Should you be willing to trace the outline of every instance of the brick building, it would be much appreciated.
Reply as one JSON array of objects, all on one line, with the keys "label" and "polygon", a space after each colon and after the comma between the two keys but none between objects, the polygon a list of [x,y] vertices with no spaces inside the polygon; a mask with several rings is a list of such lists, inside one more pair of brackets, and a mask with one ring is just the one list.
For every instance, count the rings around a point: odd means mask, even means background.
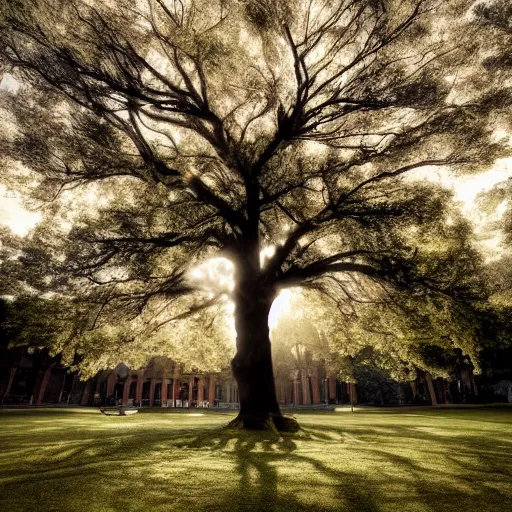
[{"label": "brick building", "polygon": [[[120,363],[114,370],[99,372],[95,377],[84,382],[60,363],[60,357],[52,357],[45,351],[34,351],[25,347],[10,349],[0,348],[0,404],[55,404],[62,403],[97,406],[118,404],[154,407],[209,407],[236,408],[238,404],[238,388],[229,370],[208,374],[186,372],[171,360],[164,357],[154,357],[144,368],[132,369]],[[357,385],[343,382],[328,374],[321,362],[310,361],[308,365],[297,368],[285,374],[276,374],[276,392],[279,403],[283,406],[309,406],[357,402],[376,405],[459,403],[474,400],[478,397],[477,383],[472,371],[467,367],[461,370],[459,376],[448,380],[440,378],[434,379],[426,372],[419,371],[416,380],[406,384],[388,381],[385,385],[375,382],[361,383]],[[485,401],[496,401],[490,394]]]},{"label": "brick building", "polygon": [[[76,373],[70,373],[67,368],[61,365],[59,357],[52,357],[45,351],[32,351],[27,348],[3,349],[0,367],[0,404],[25,404],[64,403],[86,405],[104,405],[113,404],[172,407],[236,407],[238,402],[238,391],[236,383],[228,370],[219,373],[205,374],[185,372],[169,358],[155,356],[144,368],[132,369],[122,364],[110,371],[101,371],[93,378],[83,382]],[[276,376],[276,392],[280,405],[316,405],[349,401],[350,389],[356,402],[355,386],[340,382],[333,377],[328,377],[319,365],[308,369],[301,369],[286,377]]]}]

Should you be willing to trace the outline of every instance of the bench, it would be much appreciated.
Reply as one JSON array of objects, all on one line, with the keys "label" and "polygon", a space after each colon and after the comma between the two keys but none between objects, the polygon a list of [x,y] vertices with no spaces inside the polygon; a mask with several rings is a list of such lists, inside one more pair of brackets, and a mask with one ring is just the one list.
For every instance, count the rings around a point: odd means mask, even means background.
[{"label": "bench", "polygon": [[240,406],[239,403],[227,402],[219,402],[218,404],[218,408],[227,409],[239,409]]},{"label": "bench", "polygon": [[136,414],[138,412],[137,408],[122,406],[117,406],[115,407],[106,407],[100,408],[100,412],[105,415],[110,416],[124,416]]}]

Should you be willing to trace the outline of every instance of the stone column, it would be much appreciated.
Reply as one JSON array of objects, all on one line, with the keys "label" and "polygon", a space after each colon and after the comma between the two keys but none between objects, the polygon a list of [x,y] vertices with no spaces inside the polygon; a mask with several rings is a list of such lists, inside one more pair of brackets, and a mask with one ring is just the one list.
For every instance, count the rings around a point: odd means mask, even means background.
[{"label": "stone column", "polygon": [[178,378],[174,376],[172,390],[172,396],[173,404],[174,408],[176,406],[176,402],[179,398],[179,391],[180,383]]},{"label": "stone column", "polygon": [[312,403],[316,405],[321,403],[320,388],[318,376],[318,368],[314,367],[312,371],[311,379],[312,393]]},{"label": "stone column", "polygon": [[35,400],[35,404],[39,404],[43,403],[44,395],[47,386],[50,378],[53,365],[42,372],[39,376],[34,398]]},{"label": "stone column", "polygon": [[215,375],[210,375],[209,380],[208,399],[210,408],[213,408],[215,403],[215,385],[216,379]]},{"label": "stone column", "polygon": [[439,377],[434,380],[433,381],[434,389],[439,403],[446,403],[445,388],[444,383],[444,379],[440,377]]},{"label": "stone column", "polygon": [[138,370],[137,373],[136,391],[135,398],[135,403],[138,407],[139,406],[142,399],[142,394],[144,379],[144,370]]},{"label": "stone column", "polygon": [[156,378],[151,378],[150,381],[149,403],[149,406],[152,407],[154,403],[155,385]]},{"label": "stone column", "polygon": [[202,407],[204,400],[204,378],[202,377],[199,378],[198,387],[198,402],[199,402],[201,407]]},{"label": "stone column", "polygon": [[66,382],[66,374],[64,374],[62,378],[62,381],[61,390],[59,394],[58,401],[58,403],[61,403],[65,388]]},{"label": "stone column", "polygon": [[107,397],[112,396],[114,391],[114,389],[117,379],[117,374],[114,369],[109,375],[107,379],[107,388],[106,393]]},{"label": "stone column", "polygon": [[162,378],[161,402],[161,407],[167,407],[168,393],[168,389],[169,379],[165,378]]},{"label": "stone column", "polygon": [[132,378],[128,376],[125,380],[123,390],[122,405],[124,406],[128,404],[130,385],[131,387]]},{"label": "stone column", "polygon": [[85,386],[80,404],[84,406],[88,404],[90,395],[92,388],[92,384],[91,380],[88,380]]},{"label": "stone column", "polygon": [[229,403],[231,403],[231,386],[230,384],[226,384],[226,396],[225,401]]},{"label": "stone column", "polygon": [[3,403],[3,401],[9,394],[12,383],[16,373],[17,369],[16,367],[12,367],[9,374],[9,378],[3,390],[0,390],[0,403]]},{"label": "stone column", "polygon": [[311,405],[311,397],[309,384],[309,380],[306,369],[302,369],[301,372],[302,395],[302,401],[303,405]]},{"label": "stone column", "polygon": [[100,390],[100,383],[98,377],[94,377],[91,382],[91,389],[90,393],[92,396],[92,401],[94,405],[96,394],[99,394]]},{"label": "stone column", "polygon": [[293,400],[292,399],[292,384],[289,379],[285,379],[287,380],[284,380],[284,396],[285,404],[291,404]]},{"label": "stone column", "polygon": [[331,375],[328,379],[329,399],[329,401],[333,401],[336,402],[336,378],[332,376]]},{"label": "stone column", "polygon": [[282,377],[279,381],[279,385],[278,387],[279,391],[279,395],[278,399],[280,404],[282,405],[286,404],[285,381]]},{"label": "stone column", "polygon": [[294,405],[301,405],[300,392],[300,382],[299,380],[295,380],[294,383],[294,390],[293,388],[294,393],[294,397],[293,401]]},{"label": "stone column", "polygon": [[349,383],[349,393],[351,404],[357,404],[358,400],[357,396],[357,392],[356,383]]},{"label": "stone column", "polygon": [[172,405],[170,406],[174,407],[175,405],[175,384],[176,378],[173,376],[170,383],[171,384],[170,389],[170,397]]},{"label": "stone column", "polygon": [[193,395],[194,382],[194,378],[193,376],[189,378],[189,392],[188,407],[190,408],[192,407]]}]

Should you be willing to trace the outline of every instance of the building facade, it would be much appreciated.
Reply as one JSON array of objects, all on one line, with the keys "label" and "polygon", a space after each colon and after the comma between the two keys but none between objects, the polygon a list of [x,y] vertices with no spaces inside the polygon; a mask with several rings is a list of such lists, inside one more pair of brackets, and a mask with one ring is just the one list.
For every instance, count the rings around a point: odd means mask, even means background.
[{"label": "building facade", "polygon": [[[13,349],[0,349],[0,403],[5,405],[12,404],[71,404],[87,406],[132,405],[139,407],[226,408],[237,408],[239,399],[237,386],[229,371],[206,374],[188,372],[168,358],[162,357],[153,358],[144,368],[132,369],[121,363],[113,370],[99,372],[95,377],[84,382],[60,363],[60,357],[52,357],[45,351],[34,351],[22,347]],[[479,401],[479,391],[475,377],[469,367],[463,368],[457,378],[452,379],[432,378],[429,373],[419,371],[416,380],[408,383],[388,382],[384,384],[374,382],[346,383],[328,374],[321,362],[310,362],[310,364],[276,376],[276,395],[281,406],[318,406],[345,403],[361,403],[375,405],[430,404],[457,403]],[[497,401],[489,397],[484,397],[486,401]]]},{"label": "building facade", "polygon": [[[113,370],[99,372],[95,377],[84,382],[79,377],[60,364],[59,357],[52,357],[45,351],[32,351],[26,348],[17,348],[4,351],[0,366],[0,404],[29,404],[33,405],[62,403],[99,406],[116,404],[155,407],[204,407],[237,408],[239,399],[237,385],[228,370],[222,372],[206,374],[186,372],[169,358],[155,357],[144,368],[132,369],[121,363]],[[353,401],[358,402],[355,385],[341,382],[332,376],[327,376],[321,368],[315,367],[311,369],[301,369],[288,376],[276,376],[276,394],[281,405],[309,406],[350,401],[351,392]]]}]

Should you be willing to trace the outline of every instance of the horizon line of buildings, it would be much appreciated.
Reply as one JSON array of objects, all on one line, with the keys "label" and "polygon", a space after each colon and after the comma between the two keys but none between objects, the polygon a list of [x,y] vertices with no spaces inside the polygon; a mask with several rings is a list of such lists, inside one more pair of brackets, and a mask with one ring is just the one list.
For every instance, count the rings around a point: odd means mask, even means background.
[{"label": "horizon line of buildings", "polygon": [[[78,374],[61,365],[59,357],[51,357],[47,351],[31,351],[24,347],[10,349],[4,348],[0,354],[0,404],[30,404],[35,405],[57,403],[98,406],[113,405],[132,405],[140,407],[205,407],[236,408],[238,404],[238,389],[230,371],[206,374],[185,372],[168,357],[154,357],[144,368],[132,369],[121,363],[113,370],[100,371],[94,378],[81,382]],[[377,386],[367,387],[342,381],[328,374],[320,361],[298,369],[290,375],[276,375],[276,393],[279,404],[285,406],[315,406],[344,403],[372,403],[378,405],[427,404],[450,403],[464,400],[463,393],[478,395],[478,389],[472,371],[466,372],[457,383],[440,378],[434,379],[426,372],[421,372],[417,379],[407,384],[396,383],[389,389]]]}]

